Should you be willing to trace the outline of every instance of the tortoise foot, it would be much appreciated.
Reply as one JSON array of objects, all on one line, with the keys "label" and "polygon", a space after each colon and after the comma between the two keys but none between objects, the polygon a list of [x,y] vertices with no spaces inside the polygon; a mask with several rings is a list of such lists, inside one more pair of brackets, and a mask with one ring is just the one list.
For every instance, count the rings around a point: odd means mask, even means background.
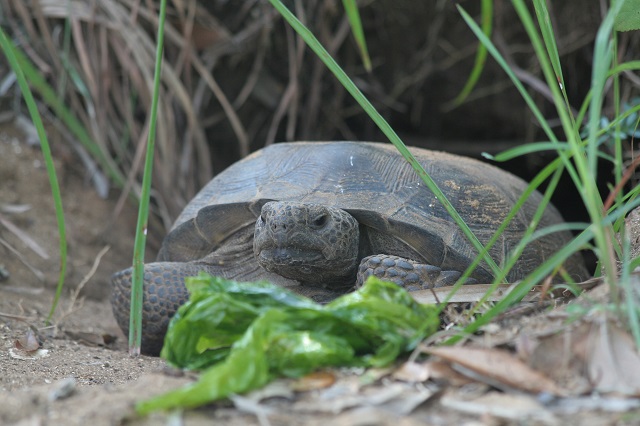
[{"label": "tortoise foot", "polygon": [[[452,285],[459,279],[462,274],[458,271],[444,271],[440,268],[435,266],[418,262],[397,256],[389,255],[372,255],[364,258],[360,264],[357,277],[356,287],[361,287],[369,276],[375,276],[381,280],[393,282],[409,291],[413,291],[425,289]],[[468,279],[466,284],[470,284],[475,283],[475,279]]]}]

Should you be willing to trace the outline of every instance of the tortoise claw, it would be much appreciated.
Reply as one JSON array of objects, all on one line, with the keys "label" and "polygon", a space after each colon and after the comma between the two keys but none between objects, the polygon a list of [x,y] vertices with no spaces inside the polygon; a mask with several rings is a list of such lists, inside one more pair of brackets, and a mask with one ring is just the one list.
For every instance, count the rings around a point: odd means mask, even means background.
[{"label": "tortoise claw", "polygon": [[[386,281],[393,282],[409,291],[419,290],[452,285],[460,278],[462,272],[456,271],[444,271],[437,266],[421,263],[398,256],[384,254],[365,257],[360,264],[357,277],[356,287],[361,287],[369,276],[375,276],[380,279]],[[473,279],[468,279],[464,284],[470,284],[476,281]]]}]

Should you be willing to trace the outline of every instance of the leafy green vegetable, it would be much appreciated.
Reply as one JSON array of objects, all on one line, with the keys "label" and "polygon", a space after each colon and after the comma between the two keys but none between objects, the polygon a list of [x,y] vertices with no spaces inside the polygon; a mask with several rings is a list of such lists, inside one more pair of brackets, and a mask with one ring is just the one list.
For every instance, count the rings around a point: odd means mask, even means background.
[{"label": "leafy green vegetable", "polygon": [[170,323],[161,356],[177,367],[192,369],[207,368],[197,382],[138,404],[136,408],[141,415],[160,409],[199,406],[235,393],[245,392],[264,385],[277,376],[298,377],[318,368],[329,366],[383,366],[389,364],[401,353],[415,348],[419,341],[436,330],[439,322],[436,307],[419,304],[403,289],[394,284],[383,282],[371,277],[361,289],[341,297],[324,306],[269,283],[239,283],[202,274],[198,277],[186,279],[191,299],[180,308]]},{"label": "leafy green vegetable", "polygon": [[617,31],[628,31],[640,29],[640,0],[626,0],[615,18],[614,29]]}]

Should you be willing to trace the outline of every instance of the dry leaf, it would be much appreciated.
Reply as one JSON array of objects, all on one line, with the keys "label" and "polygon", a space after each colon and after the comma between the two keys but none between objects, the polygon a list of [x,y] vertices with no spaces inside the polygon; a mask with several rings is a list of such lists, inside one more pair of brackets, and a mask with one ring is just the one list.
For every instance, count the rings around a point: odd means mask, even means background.
[{"label": "dry leaf", "polygon": [[585,324],[576,326],[567,326],[553,334],[539,338],[537,342],[530,341],[531,348],[528,353],[521,350],[520,354],[529,365],[536,370],[548,372],[556,383],[572,395],[577,395],[592,391],[592,385],[585,376],[586,366],[585,362],[589,329]]},{"label": "dry leaf", "polygon": [[587,355],[587,366],[588,376],[596,391],[603,393],[613,393],[631,396],[640,396],[640,356],[633,340],[626,331],[610,320],[606,320],[599,323],[591,323],[590,343]]},{"label": "dry leaf", "polygon": [[[546,392],[556,395],[564,395],[565,391],[555,384],[551,379],[539,372],[534,370],[514,355],[506,351],[495,349],[460,347],[430,347],[424,348],[424,352],[437,356],[456,365],[479,375],[475,379],[496,386],[500,385],[535,393]],[[461,371],[464,375],[469,375],[467,371]]]},{"label": "dry leaf", "polygon": [[33,352],[39,349],[40,345],[36,336],[32,329],[29,328],[23,337],[15,341],[15,348],[19,350],[23,351],[27,353]]},{"label": "dry leaf", "polygon": [[596,391],[603,393],[612,393],[633,396],[640,396],[640,356],[630,335],[613,321],[602,317],[590,319],[556,334],[541,339],[538,345],[533,351],[528,361],[529,365],[538,370],[551,371],[555,381],[575,395]]},{"label": "dry leaf", "polygon": [[430,373],[427,363],[418,363],[409,361],[402,364],[392,375],[394,379],[403,381],[408,382],[423,382],[429,379]]},{"label": "dry leaf", "polygon": [[308,391],[326,388],[332,386],[336,381],[336,377],[333,373],[326,371],[319,371],[304,376],[292,384],[291,388],[296,391]]},{"label": "dry leaf", "polygon": [[473,380],[453,369],[450,364],[444,361],[436,360],[430,360],[427,364],[430,374],[430,378],[435,381],[442,380],[454,386],[462,386],[471,383]]}]

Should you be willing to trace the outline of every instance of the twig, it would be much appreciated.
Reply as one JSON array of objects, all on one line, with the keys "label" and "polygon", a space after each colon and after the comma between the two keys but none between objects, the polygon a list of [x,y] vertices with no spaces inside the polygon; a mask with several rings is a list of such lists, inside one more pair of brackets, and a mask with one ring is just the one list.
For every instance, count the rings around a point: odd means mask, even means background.
[{"label": "twig", "polygon": [[21,240],[25,245],[37,254],[44,259],[49,259],[47,252],[32,238],[24,232],[3,216],[0,213],[0,224],[4,225],[7,230],[8,230]]},{"label": "twig", "polygon": [[0,312],[0,317],[25,322],[27,323],[36,320],[33,318],[27,317],[25,316],[10,314]]},{"label": "twig", "polygon": [[65,316],[70,314],[77,299],[80,293],[86,284],[95,273],[100,263],[102,257],[107,253],[111,246],[107,246],[103,247],[97,255],[90,270],[83,278],[76,288],[72,293],[70,299],[70,303],[69,307]]},{"label": "twig", "polygon": [[44,275],[41,271],[29,264],[22,254],[17,250],[11,246],[8,242],[1,238],[0,239],[0,243],[15,255],[42,283],[45,279]]}]

